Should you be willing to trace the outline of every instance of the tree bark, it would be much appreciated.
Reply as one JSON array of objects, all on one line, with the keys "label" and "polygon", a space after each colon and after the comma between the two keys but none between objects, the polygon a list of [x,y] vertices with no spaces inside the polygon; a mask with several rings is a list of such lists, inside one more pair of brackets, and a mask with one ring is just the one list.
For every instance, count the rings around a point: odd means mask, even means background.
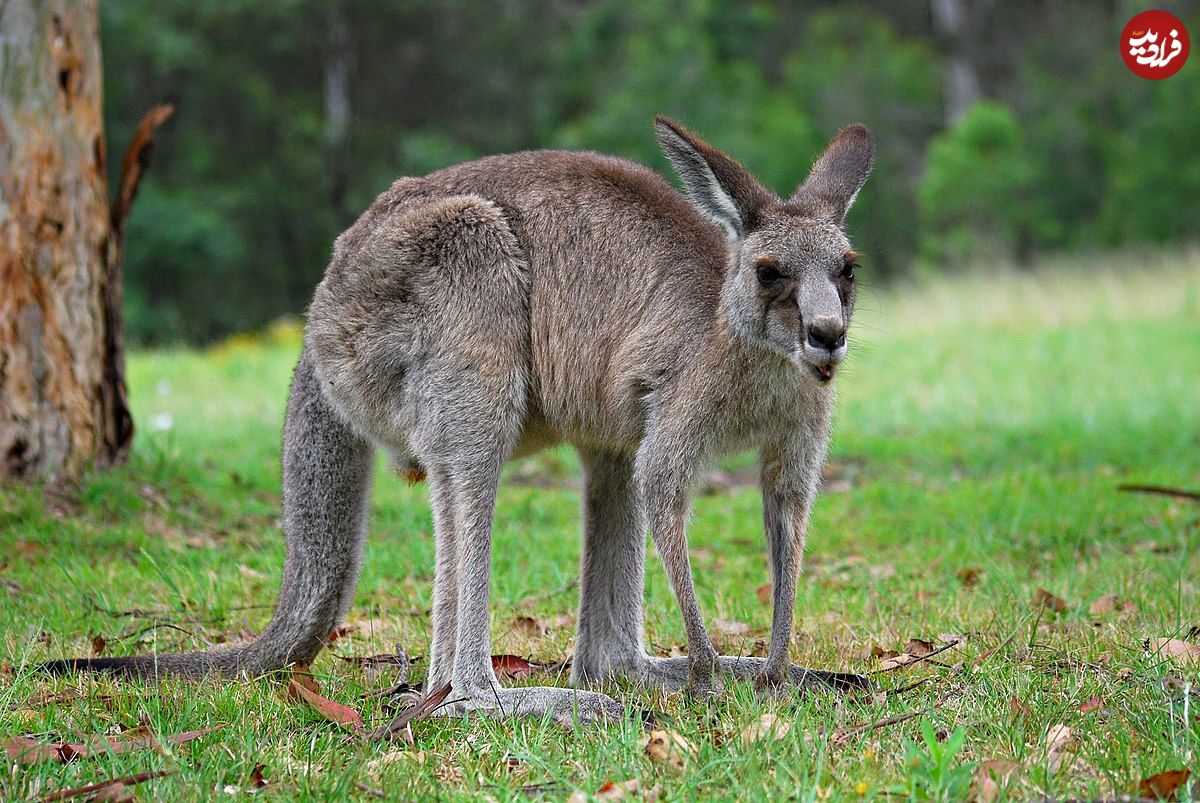
[{"label": "tree bark", "polygon": [[958,121],[967,110],[984,96],[977,60],[983,26],[982,19],[992,8],[993,0],[931,0],[935,27],[943,43],[945,64],[943,78],[945,105],[945,121],[948,126]]},{"label": "tree bark", "polygon": [[0,4],[0,477],[70,478],[90,466],[108,467],[126,458],[134,429],[126,399],[119,266],[122,222],[149,152],[149,134],[171,111],[157,108],[144,121],[126,160],[116,209],[109,204],[102,108],[102,83],[97,0],[6,0]]}]

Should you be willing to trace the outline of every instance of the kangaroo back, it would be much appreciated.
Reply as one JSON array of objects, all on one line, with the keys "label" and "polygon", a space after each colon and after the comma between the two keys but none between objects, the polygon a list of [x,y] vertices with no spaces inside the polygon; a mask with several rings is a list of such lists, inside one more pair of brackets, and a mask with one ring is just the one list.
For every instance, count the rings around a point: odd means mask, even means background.
[{"label": "kangaroo back", "polygon": [[302,353],[293,377],[286,416],[283,455],[283,503],[286,556],[281,591],[271,620],[265,630],[250,644],[201,651],[127,657],[66,659],[41,665],[42,670],[57,673],[88,669],[138,677],[261,674],[296,664],[311,663],[351,603],[358,576],[366,528],[368,496],[373,467],[373,448],[334,413],[320,389],[309,350]]}]

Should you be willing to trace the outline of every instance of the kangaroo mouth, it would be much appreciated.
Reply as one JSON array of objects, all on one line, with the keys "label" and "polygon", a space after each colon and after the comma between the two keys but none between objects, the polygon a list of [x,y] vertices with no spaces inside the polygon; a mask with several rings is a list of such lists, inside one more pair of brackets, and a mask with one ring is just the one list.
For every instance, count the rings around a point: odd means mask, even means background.
[{"label": "kangaroo mouth", "polygon": [[831,363],[817,364],[819,363],[809,363],[809,367],[816,379],[822,384],[827,383],[832,380],[836,368],[835,364]]}]

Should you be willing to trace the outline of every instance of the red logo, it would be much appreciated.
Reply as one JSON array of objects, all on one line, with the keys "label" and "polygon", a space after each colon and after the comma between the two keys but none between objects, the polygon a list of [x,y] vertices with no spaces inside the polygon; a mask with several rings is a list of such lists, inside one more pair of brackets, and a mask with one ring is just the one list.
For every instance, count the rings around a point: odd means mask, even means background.
[{"label": "red logo", "polygon": [[1122,58],[1130,70],[1142,78],[1154,80],[1167,78],[1178,72],[1187,60],[1190,49],[1190,39],[1186,26],[1175,16],[1162,10],[1151,10],[1137,14],[1126,25],[1121,35],[1120,44]]}]

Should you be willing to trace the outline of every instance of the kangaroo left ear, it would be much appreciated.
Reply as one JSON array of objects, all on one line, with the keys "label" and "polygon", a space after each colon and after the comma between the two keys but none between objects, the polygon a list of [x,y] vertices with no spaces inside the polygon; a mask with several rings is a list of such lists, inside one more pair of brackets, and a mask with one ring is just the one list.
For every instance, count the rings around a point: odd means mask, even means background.
[{"label": "kangaroo left ear", "polygon": [[736,238],[742,236],[753,227],[759,211],[765,204],[779,200],[739,163],[670,119],[660,115],[655,120],[655,129],[661,148],[674,167],[694,204],[727,230],[731,237]]},{"label": "kangaroo left ear", "polygon": [[846,215],[870,173],[873,165],[875,149],[870,130],[860,123],[846,127],[835,137],[813,167],[808,177],[798,188],[788,202],[808,206],[814,214],[829,218],[839,226],[843,225]]}]

